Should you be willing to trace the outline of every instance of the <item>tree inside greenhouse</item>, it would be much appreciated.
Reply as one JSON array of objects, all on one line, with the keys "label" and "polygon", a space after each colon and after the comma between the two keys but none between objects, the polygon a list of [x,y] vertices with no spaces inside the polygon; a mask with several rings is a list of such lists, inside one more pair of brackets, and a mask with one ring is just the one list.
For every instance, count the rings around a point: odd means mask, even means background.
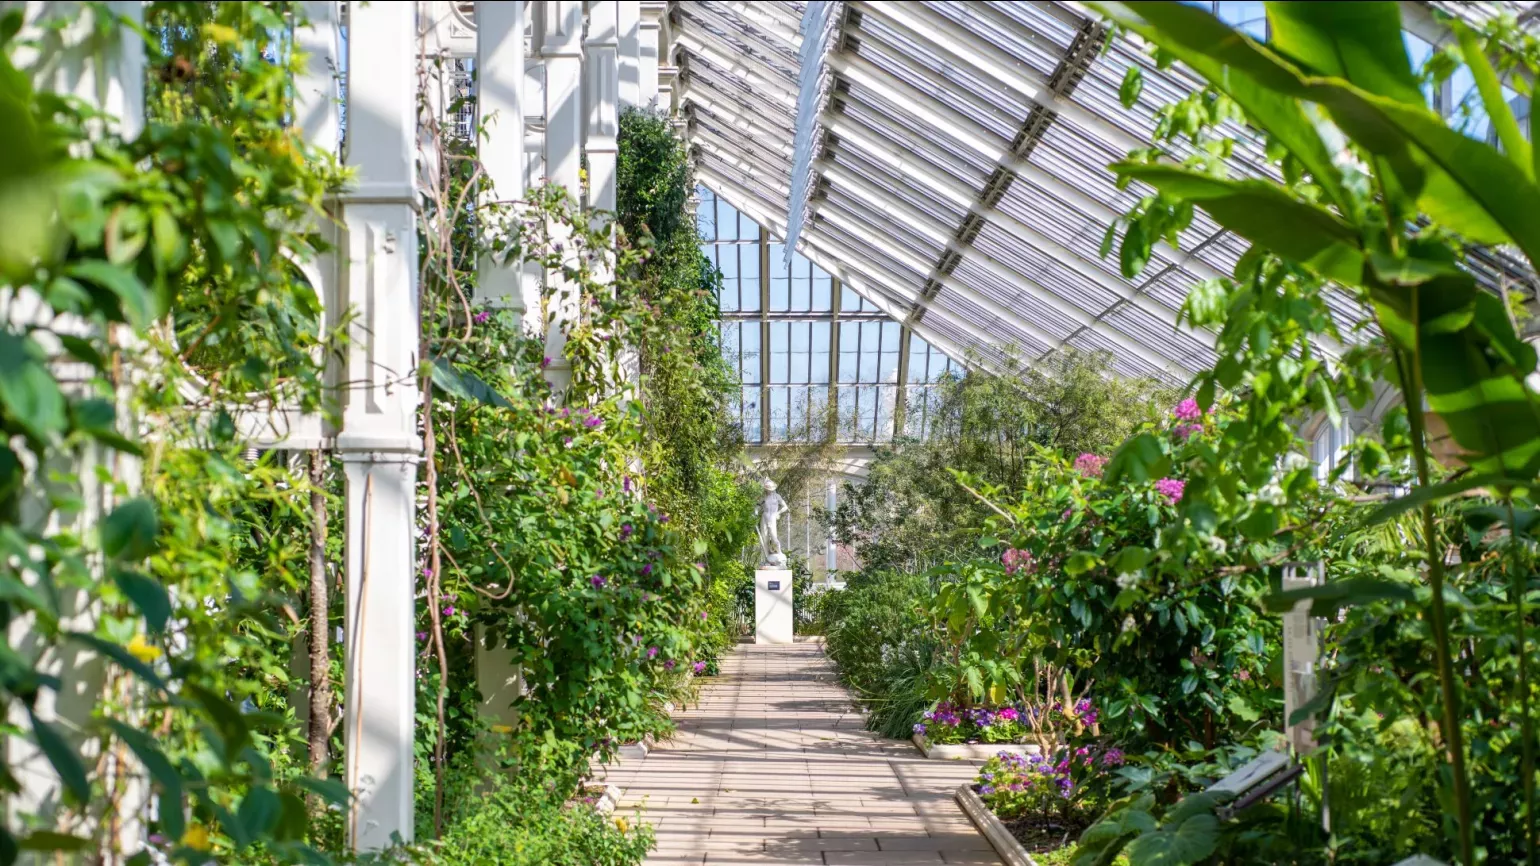
[{"label": "tree inside greenhouse", "polygon": [[113,2],[0,4],[0,605],[6,624],[0,863],[408,863],[624,866],[645,863],[1540,864],[1535,707],[1540,548],[1539,167],[1531,109],[1540,38],[1530,3],[932,2]]}]

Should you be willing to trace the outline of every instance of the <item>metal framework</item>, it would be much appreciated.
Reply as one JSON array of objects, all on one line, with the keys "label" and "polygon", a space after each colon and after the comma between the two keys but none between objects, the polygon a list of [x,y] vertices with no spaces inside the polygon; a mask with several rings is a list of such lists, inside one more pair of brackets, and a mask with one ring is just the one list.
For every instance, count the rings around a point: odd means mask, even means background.
[{"label": "metal framework", "polygon": [[[1123,40],[1108,45],[1104,26],[1077,3],[918,2],[677,0],[670,5],[682,103],[705,184],[795,249],[825,267],[925,339],[971,364],[997,369],[1012,354],[1030,365],[1065,347],[1112,353],[1114,373],[1183,383],[1215,361],[1212,334],[1172,324],[1191,285],[1230,272],[1247,245],[1198,214],[1180,250],[1161,244],[1141,276],[1130,281],[1099,254],[1105,231],[1144,192],[1136,186],[1119,190],[1108,165],[1151,139],[1157,106],[1176,100],[1201,84],[1180,66],[1162,70]],[[1234,168],[1244,175],[1270,172],[1259,137],[1238,126]],[[1410,33],[1436,43],[1442,37],[1425,4],[1408,4]],[[1141,104],[1125,111],[1117,93],[1129,67],[1139,67],[1145,83]],[[1495,280],[1516,270],[1489,252],[1472,263],[1476,272]],[[1215,10],[1238,26],[1257,28],[1248,4],[1217,3]],[[1342,324],[1358,320],[1363,313],[1345,294],[1331,301]],[[1435,4],[1468,18],[1489,15],[1488,4]]]}]

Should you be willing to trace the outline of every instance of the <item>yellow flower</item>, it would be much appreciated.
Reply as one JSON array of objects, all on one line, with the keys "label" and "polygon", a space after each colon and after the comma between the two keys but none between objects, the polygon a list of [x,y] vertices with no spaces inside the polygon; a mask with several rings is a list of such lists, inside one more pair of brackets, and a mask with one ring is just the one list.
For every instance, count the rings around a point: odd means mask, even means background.
[{"label": "yellow flower", "polygon": [[624,834],[628,832],[629,826],[627,820],[623,817],[617,816],[614,820],[615,825],[621,834]]},{"label": "yellow flower", "polygon": [[511,726],[505,725],[493,725],[490,729],[493,733],[502,734],[511,734],[513,730]]},{"label": "yellow flower", "polygon": [[137,659],[146,664],[152,662],[161,655],[161,649],[147,641],[143,634],[136,634],[126,647],[127,651]]},{"label": "yellow flower", "polygon": [[182,845],[200,851],[207,851],[211,849],[210,837],[207,829],[198,823],[193,823],[187,828],[180,841]]}]

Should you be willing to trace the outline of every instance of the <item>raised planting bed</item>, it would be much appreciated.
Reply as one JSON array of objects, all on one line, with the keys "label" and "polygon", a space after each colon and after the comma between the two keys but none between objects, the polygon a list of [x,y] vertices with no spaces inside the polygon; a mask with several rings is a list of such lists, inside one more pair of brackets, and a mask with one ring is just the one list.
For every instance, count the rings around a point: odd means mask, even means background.
[{"label": "raised planting bed", "polygon": [[[1008,866],[1068,866],[1072,861],[1072,855],[1084,827],[1074,827],[1037,818],[1026,818],[1004,823],[980,798],[973,783],[965,783],[956,791],[955,798],[965,813]],[[1113,862],[1118,866],[1126,866],[1130,862],[1121,853]]]},{"label": "raised planting bed", "polygon": [[582,802],[591,806],[597,812],[602,815],[609,815],[615,811],[623,794],[621,789],[613,785],[593,783],[582,786],[579,792],[578,797]]},{"label": "raised planting bed", "polygon": [[617,749],[615,761],[634,760],[640,760],[646,757],[656,746],[656,737],[649,735],[634,743],[621,744]]},{"label": "raised planting bed", "polygon": [[912,740],[924,757],[935,760],[987,760],[1003,752],[1013,754],[1028,755],[1041,754],[1041,749],[1037,744],[979,743],[937,744],[929,742],[922,734],[914,734]]}]

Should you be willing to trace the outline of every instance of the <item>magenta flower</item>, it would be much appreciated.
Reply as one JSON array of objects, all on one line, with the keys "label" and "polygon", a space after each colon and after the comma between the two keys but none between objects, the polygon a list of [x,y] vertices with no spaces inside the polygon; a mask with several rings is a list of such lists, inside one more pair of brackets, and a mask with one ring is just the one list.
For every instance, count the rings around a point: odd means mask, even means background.
[{"label": "magenta flower", "polygon": [[649,659],[654,659],[659,652],[659,648],[656,646],[649,646],[646,652],[646,657]]},{"label": "magenta flower", "polygon": [[634,527],[628,523],[621,526],[620,531],[620,540],[625,541],[634,531]]},{"label": "magenta flower", "polygon": [[1194,398],[1185,398],[1172,411],[1172,417],[1176,420],[1186,422],[1192,422],[1200,420],[1204,414]]},{"label": "magenta flower", "polygon": [[584,419],[584,426],[590,429],[600,427],[603,423],[603,418],[596,416],[590,416]]},{"label": "magenta flower", "polygon": [[548,356],[544,356],[540,364],[542,369],[547,368],[551,365],[552,359]]},{"label": "magenta flower", "polygon": [[420,631],[416,633],[417,640],[422,641],[426,640],[428,637],[428,633],[424,631]]},{"label": "magenta flower", "polygon": [[1180,425],[1173,429],[1172,434],[1174,439],[1178,441],[1185,441],[1191,436],[1202,432],[1204,428],[1202,424],[1190,424],[1188,425]]},{"label": "magenta flower", "polygon": [[677,664],[674,660],[670,659],[665,661],[664,666],[666,670],[673,670]]},{"label": "magenta flower", "polygon": [[700,613],[700,617],[703,621],[708,620],[709,616],[708,611],[703,611]]},{"label": "magenta flower", "polygon": [[481,311],[473,315],[473,321],[477,324],[485,324],[491,317],[491,313],[488,311]]},{"label": "magenta flower", "polygon": [[1174,504],[1182,498],[1185,488],[1185,481],[1169,478],[1163,478],[1156,482],[1155,486],[1156,492],[1169,502]]},{"label": "magenta flower", "polygon": [[693,668],[694,673],[698,675],[703,674],[708,667],[706,662],[701,661],[694,663]]},{"label": "magenta flower", "polygon": [[607,582],[605,577],[599,575],[595,575],[590,578],[590,582],[594,588],[599,589],[604,588]]},{"label": "magenta flower", "polygon": [[632,489],[632,481],[628,474],[623,477],[623,491],[629,493]]},{"label": "magenta flower", "polygon": [[1012,548],[1006,550],[1002,556],[1002,562],[1008,575],[1013,575],[1021,571],[1031,573],[1035,567],[1034,558],[1028,550]]},{"label": "magenta flower", "polygon": [[456,613],[455,609],[451,604],[443,609],[443,615],[448,616],[452,616]]},{"label": "magenta flower", "polygon": [[1108,458],[1099,455],[1088,453],[1081,453],[1074,462],[1074,470],[1087,477],[1101,478]]},{"label": "magenta flower", "polygon": [[651,574],[652,570],[652,565],[649,563],[643,566],[641,570],[641,574],[645,576]]}]

